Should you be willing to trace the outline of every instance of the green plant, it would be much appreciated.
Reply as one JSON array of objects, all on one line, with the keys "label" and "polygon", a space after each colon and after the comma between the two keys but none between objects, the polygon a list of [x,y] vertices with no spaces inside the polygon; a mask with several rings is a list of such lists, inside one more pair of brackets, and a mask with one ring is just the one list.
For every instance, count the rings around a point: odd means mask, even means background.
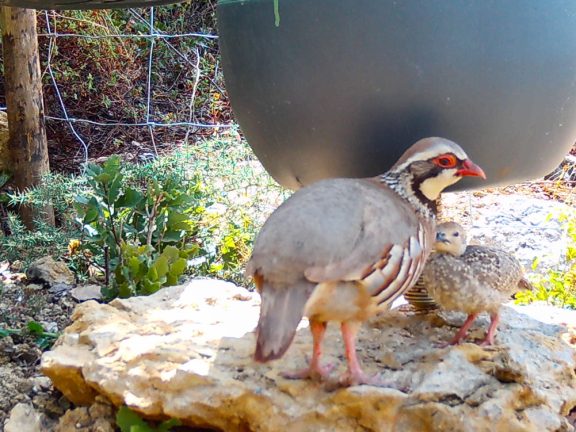
[{"label": "green plant", "polygon": [[87,181],[91,188],[90,194],[76,197],[76,209],[85,231],[85,241],[100,261],[98,265],[113,273],[112,283],[105,293],[108,297],[123,297],[153,293],[162,287],[176,284],[186,269],[187,260],[198,255],[201,247],[194,241],[205,206],[203,188],[197,176],[189,180],[173,171],[156,176],[140,177],[137,172],[128,177],[117,156],[112,156],[102,166],[91,164],[86,169]]},{"label": "green plant", "polygon": [[[543,274],[537,274],[531,277],[531,281],[534,287],[534,291],[522,291],[516,295],[516,302],[519,304],[527,304],[536,301],[543,301],[557,306],[576,309],[576,213],[560,213],[557,218],[559,222],[563,224],[568,241],[567,248],[565,252],[565,265],[558,269],[549,269]],[[532,270],[536,270],[539,266],[539,260],[535,259],[532,265]]]},{"label": "green plant", "polygon": [[[42,206],[49,202],[57,213],[57,228],[38,222],[35,232],[27,230],[14,213],[8,212],[6,218],[11,233],[1,238],[0,261],[22,261],[24,266],[41,256],[50,255],[57,259],[64,259],[80,280],[97,276],[101,278],[107,267],[111,278],[108,296],[128,296],[138,292],[145,294],[172,283],[186,261],[185,274],[195,276],[211,276],[243,284],[247,283],[243,276],[245,263],[249,256],[254,235],[268,214],[286,198],[288,192],[275,184],[256,159],[247,144],[230,131],[231,137],[220,137],[177,149],[173,153],[146,164],[121,163],[117,156],[100,165],[89,165],[85,176],[47,175],[38,186],[22,193],[7,195],[9,202],[5,208],[22,204]],[[178,249],[178,259],[170,248],[162,260],[157,261],[169,245]],[[169,270],[164,274],[166,258]],[[110,261],[106,266],[105,250]]]},{"label": "green plant", "polygon": [[59,335],[58,333],[51,332],[47,332],[40,323],[33,321],[28,321],[26,329],[0,329],[0,338],[14,335],[23,336],[31,336],[40,349],[45,350],[51,347]]},{"label": "green plant", "polygon": [[174,427],[181,425],[180,421],[176,419],[172,419],[162,422],[155,427],[152,426],[140,417],[140,415],[125,406],[119,408],[116,417],[116,422],[121,431],[122,432],[169,432]]},{"label": "green plant", "polygon": [[[82,177],[50,173],[44,176],[36,187],[20,192],[0,192],[0,213],[2,217],[3,229],[0,233],[2,245],[0,249],[0,261],[6,261],[13,262],[17,260],[22,261],[25,266],[34,260],[46,255],[50,255],[58,259],[66,254],[68,241],[72,238],[77,238],[80,234],[79,226],[74,219],[74,214],[71,210],[75,195],[83,193],[86,189],[86,182]],[[52,226],[41,221],[37,221],[33,232],[27,229],[13,211],[20,205],[26,205],[39,208],[49,205],[54,208],[57,226]]]},{"label": "green plant", "polygon": [[290,193],[274,182],[262,167],[245,141],[236,140],[232,131],[232,137],[228,138],[223,137],[203,141],[194,146],[182,148],[166,159],[166,163],[175,165],[192,172],[201,172],[204,182],[211,186],[210,196],[213,205],[207,207],[198,234],[199,242],[203,248],[196,265],[191,270],[195,275],[217,277],[242,285],[249,283],[244,277],[244,266],[250,254],[252,243],[258,229],[271,211],[279,205]]},{"label": "green plant", "polygon": [[199,268],[203,274],[221,278],[240,284],[245,282],[243,274],[244,266],[250,255],[253,238],[253,233],[255,229],[254,222],[247,214],[239,216],[240,222],[233,220],[227,220],[223,223],[221,222],[222,216],[216,216],[208,235],[213,239],[212,244],[212,248],[206,251],[205,260]]}]

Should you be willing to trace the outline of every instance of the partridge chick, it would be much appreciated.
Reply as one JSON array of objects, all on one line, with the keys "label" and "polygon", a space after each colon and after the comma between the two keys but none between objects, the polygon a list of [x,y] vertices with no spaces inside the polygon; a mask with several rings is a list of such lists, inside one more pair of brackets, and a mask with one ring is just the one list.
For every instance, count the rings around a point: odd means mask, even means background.
[{"label": "partridge chick", "polygon": [[377,177],[362,179],[331,179],[320,181],[297,191],[270,216],[256,238],[252,255],[247,265],[246,273],[253,277],[261,298],[260,318],[258,323],[255,360],[264,362],[281,357],[289,347],[302,316],[308,316],[313,339],[313,353],[310,365],[305,370],[286,374],[289,378],[326,377],[330,370],[320,363],[322,342],[328,321],[340,321],[348,367],[340,382],[349,385],[376,382],[363,372],[356,355],[355,338],[362,322],[387,306],[418,279],[435,240],[435,201],[443,189],[466,176],[485,176],[482,169],[469,160],[466,154],[457,144],[442,138],[428,138],[419,141],[409,148],[388,172]]},{"label": "partridge chick", "polygon": [[529,283],[524,279],[522,266],[512,255],[500,249],[493,247],[473,245],[467,246],[465,230],[456,222],[447,222],[438,225],[435,246],[435,252],[430,255],[423,272],[421,279],[432,299],[443,309],[465,312],[468,316],[465,322],[449,344],[457,344],[463,339],[477,316],[482,312],[488,312],[491,318],[491,322],[482,345],[492,345],[499,321],[499,310],[502,303],[510,299],[512,295],[520,290],[529,288]]}]

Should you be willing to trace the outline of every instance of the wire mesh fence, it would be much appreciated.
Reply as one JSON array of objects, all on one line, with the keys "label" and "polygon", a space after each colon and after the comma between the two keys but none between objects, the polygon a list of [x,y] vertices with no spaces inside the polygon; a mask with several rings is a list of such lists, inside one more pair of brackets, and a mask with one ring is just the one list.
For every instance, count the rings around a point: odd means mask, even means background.
[{"label": "wire mesh fence", "polygon": [[217,40],[213,24],[214,4],[210,1],[204,1],[197,5],[180,5],[108,11],[38,11],[38,31],[45,95],[45,117],[52,165],[63,171],[81,171],[86,161],[117,152],[128,153],[139,159],[148,159],[173,146],[227,130],[235,130],[219,64]]}]

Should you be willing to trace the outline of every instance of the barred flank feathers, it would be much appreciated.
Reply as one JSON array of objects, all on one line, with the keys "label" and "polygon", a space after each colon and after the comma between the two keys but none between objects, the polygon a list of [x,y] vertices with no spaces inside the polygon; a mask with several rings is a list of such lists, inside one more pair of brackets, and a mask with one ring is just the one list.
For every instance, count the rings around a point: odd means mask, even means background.
[{"label": "barred flank feathers", "polygon": [[414,286],[406,292],[404,293],[404,297],[407,302],[413,307],[415,311],[432,311],[438,309],[438,306],[430,296],[427,291],[424,285],[422,278],[420,278]]}]

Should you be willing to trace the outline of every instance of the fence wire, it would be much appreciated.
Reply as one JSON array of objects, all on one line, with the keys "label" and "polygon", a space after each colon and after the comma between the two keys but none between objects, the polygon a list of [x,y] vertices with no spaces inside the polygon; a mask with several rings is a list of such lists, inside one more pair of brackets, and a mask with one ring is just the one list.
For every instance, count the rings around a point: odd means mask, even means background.
[{"label": "fence wire", "polygon": [[[46,114],[44,119],[48,122],[57,122],[65,125],[78,142],[78,151],[83,162],[82,167],[86,166],[90,156],[90,143],[76,127],[83,124],[102,127],[119,128],[147,128],[154,154],[149,157],[158,156],[158,149],[156,145],[155,133],[158,128],[185,128],[184,143],[188,143],[190,135],[199,129],[223,129],[234,127],[233,123],[211,123],[195,121],[195,101],[200,80],[203,75],[200,64],[201,54],[197,47],[193,50],[194,60],[177,48],[171,41],[183,38],[194,38],[202,40],[217,40],[218,36],[210,33],[192,32],[172,34],[157,29],[155,7],[146,8],[149,16],[145,17],[141,14],[142,9],[131,9],[127,11],[134,20],[147,28],[148,32],[135,34],[125,33],[116,33],[101,35],[78,34],[58,31],[56,11],[45,10],[41,12],[45,19],[45,31],[38,30],[38,39],[47,38],[48,42],[45,71],[48,75],[61,115]],[[53,66],[53,57],[57,47],[57,41],[62,38],[76,38],[89,40],[122,39],[141,39],[146,41],[148,50],[145,92],[145,102],[144,117],[139,121],[128,121],[124,118],[111,119],[110,121],[102,121],[70,115]],[[163,43],[171,53],[178,57],[186,68],[193,72],[194,82],[189,102],[186,107],[188,112],[186,121],[161,121],[154,117],[154,99],[153,95],[154,81],[152,72],[155,60],[155,56],[158,42]],[[223,89],[209,76],[205,76],[217,90],[224,94]],[[0,107],[4,112],[7,107]]]}]

